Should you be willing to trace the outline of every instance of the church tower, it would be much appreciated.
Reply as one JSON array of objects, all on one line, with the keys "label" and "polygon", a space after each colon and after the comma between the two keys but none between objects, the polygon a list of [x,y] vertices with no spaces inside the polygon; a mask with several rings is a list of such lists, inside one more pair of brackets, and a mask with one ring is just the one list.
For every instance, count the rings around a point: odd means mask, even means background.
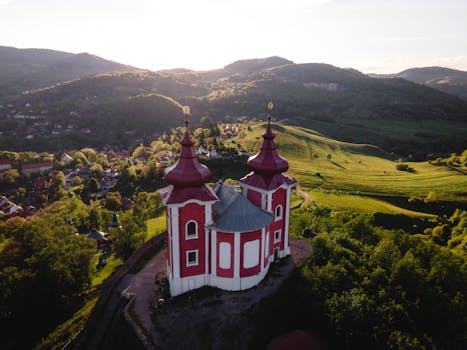
[{"label": "church tower", "polygon": [[210,170],[205,166],[199,163],[193,147],[194,143],[190,136],[188,129],[188,121],[186,121],[186,129],[184,137],[180,142],[181,148],[179,158],[176,163],[164,171],[165,180],[169,185],[160,190],[163,202],[166,206],[168,239],[167,276],[169,282],[171,295],[177,295],[200,287],[209,283],[209,238],[207,226],[212,222],[212,205],[219,199],[211,188],[206,185],[212,175]]},{"label": "church tower", "polygon": [[[275,135],[272,131],[271,126],[271,117],[268,115],[268,122],[266,130],[263,135],[263,143],[259,153],[249,158],[247,164],[251,172],[240,180],[243,193],[251,202],[274,215],[274,221],[268,226],[265,239],[267,251],[265,258],[265,264],[290,254],[290,249],[288,245],[290,203],[291,190],[295,185],[296,181],[283,174],[288,170],[288,162],[282,157],[278,155],[274,141]],[[269,103],[267,108],[272,109],[272,103]]]}]

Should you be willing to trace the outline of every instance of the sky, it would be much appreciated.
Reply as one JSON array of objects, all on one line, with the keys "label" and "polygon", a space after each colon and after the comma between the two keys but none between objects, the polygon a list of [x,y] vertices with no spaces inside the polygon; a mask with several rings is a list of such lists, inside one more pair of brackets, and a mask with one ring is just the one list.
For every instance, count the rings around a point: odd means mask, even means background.
[{"label": "sky", "polygon": [[87,52],[101,57],[137,67],[155,70],[181,67],[199,70],[216,69],[240,59],[259,58],[277,55],[298,63],[319,62],[358,69],[366,73],[395,73],[408,68],[435,65],[467,70],[467,0],[0,0],[0,45],[22,48],[45,48],[76,53]]}]

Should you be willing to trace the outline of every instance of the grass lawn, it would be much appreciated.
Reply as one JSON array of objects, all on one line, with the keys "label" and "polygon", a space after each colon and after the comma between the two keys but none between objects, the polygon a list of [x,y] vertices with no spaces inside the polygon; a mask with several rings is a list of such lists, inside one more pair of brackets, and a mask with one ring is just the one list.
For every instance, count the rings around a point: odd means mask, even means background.
[{"label": "grass lawn", "polygon": [[99,271],[97,273],[92,280],[91,285],[92,287],[96,287],[100,285],[106,281],[117,269],[119,267],[123,264],[121,258],[117,258],[112,254],[108,259],[106,265]]},{"label": "grass lawn", "polygon": [[154,218],[152,218],[146,221],[147,227],[146,241],[153,237],[158,235],[166,231],[167,226],[166,219],[166,213],[164,209],[160,214],[160,215]]},{"label": "grass lawn", "polygon": [[371,198],[363,196],[334,193],[328,193],[321,191],[310,191],[310,196],[312,200],[318,202],[324,206],[336,209],[346,209],[351,208],[356,211],[392,214],[402,214],[407,216],[416,217],[425,216],[429,217],[434,215],[423,213],[402,208],[379,199]]}]

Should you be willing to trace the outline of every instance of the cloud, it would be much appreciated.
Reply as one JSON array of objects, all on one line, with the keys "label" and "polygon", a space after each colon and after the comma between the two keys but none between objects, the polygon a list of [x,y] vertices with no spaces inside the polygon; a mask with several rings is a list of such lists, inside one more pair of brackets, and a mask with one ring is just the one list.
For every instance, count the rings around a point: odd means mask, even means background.
[{"label": "cloud", "polygon": [[3,6],[5,6],[11,3],[13,1],[11,0],[0,0],[0,7]]},{"label": "cloud", "polygon": [[382,37],[376,38],[376,41],[383,42],[408,42],[425,40],[427,38],[420,36],[402,36],[400,37]]},{"label": "cloud", "polygon": [[265,16],[273,14],[297,14],[310,12],[313,8],[334,2],[336,0],[244,0],[199,0],[195,1],[189,0],[174,0],[158,2],[151,0],[146,0],[145,6],[151,10],[159,12],[170,11],[179,11],[188,12],[192,14],[205,12],[212,13],[216,13],[220,16],[229,13],[231,16],[234,12],[238,16],[246,14],[261,15]]},{"label": "cloud", "polygon": [[330,3],[335,0],[261,0],[257,1],[245,0],[235,1],[230,1],[230,4],[243,10],[255,12],[262,12],[266,14],[273,13],[289,14],[292,13],[294,14],[308,12],[312,10],[312,8]]}]

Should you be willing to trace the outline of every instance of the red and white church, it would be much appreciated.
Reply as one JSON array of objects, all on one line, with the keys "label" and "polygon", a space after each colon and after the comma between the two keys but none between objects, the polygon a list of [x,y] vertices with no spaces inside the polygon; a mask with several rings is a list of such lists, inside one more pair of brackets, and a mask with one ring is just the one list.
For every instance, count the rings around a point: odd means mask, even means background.
[{"label": "red and white church", "polygon": [[160,190],[163,202],[166,206],[168,235],[167,272],[171,295],[175,296],[207,285],[230,291],[244,290],[257,285],[266,275],[272,262],[291,254],[288,243],[290,200],[291,191],[295,184],[294,180],[283,174],[288,168],[288,162],[277,154],[270,118],[263,138],[263,142],[260,152],[248,159],[248,167],[252,171],[240,180],[240,188],[219,183],[211,187],[206,184],[212,176],[211,171],[205,166],[199,163],[187,128],[181,143],[180,157],[175,164],[165,170],[165,180],[169,185]]}]

